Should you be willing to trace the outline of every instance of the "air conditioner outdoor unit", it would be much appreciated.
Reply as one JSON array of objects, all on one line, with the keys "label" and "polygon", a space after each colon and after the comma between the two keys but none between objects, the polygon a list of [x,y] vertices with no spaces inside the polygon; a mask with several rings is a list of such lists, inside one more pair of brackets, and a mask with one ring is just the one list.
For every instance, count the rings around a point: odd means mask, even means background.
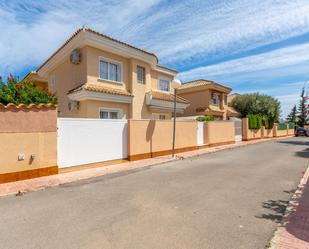
[{"label": "air conditioner outdoor unit", "polygon": [[73,100],[69,101],[68,105],[68,109],[71,111],[80,109],[79,108],[79,101],[71,101]]}]

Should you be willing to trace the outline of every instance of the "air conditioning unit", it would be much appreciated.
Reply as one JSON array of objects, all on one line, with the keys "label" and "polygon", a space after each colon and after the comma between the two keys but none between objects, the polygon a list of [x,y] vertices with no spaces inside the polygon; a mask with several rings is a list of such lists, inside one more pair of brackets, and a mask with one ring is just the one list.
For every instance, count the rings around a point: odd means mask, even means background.
[{"label": "air conditioning unit", "polygon": [[69,101],[68,105],[68,109],[71,111],[80,109],[79,108],[79,101],[71,101],[73,100]]}]

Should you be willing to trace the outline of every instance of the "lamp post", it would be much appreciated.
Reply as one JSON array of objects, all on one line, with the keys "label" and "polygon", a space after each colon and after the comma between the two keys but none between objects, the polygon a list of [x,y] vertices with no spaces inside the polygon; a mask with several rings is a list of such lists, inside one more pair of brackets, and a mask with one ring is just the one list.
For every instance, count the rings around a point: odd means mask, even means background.
[{"label": "lamp post", "polygon": [[175,158],[175,146],[176,124],[176,101],[177,89],[180,88],[181,84],[181,81],[177,79],[173,79],[173,82],[172,80],[171,85],[174,90],[174,103],[173,118],[174,116],[173,123],[173,137],[172,154],[172,158]]}]

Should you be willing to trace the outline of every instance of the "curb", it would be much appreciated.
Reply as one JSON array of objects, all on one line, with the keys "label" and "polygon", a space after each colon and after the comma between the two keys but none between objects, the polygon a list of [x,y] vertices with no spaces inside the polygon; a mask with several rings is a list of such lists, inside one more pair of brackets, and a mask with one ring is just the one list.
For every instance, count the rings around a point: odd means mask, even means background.
[{"label": "curb", "polygon": [[306,170],[300,181],[300,182],[297,187],[296,190],[289,201],[289,202],[284,215],[281,222],[276,229],[272,238],[269,243],[269,249],[276,249],[277,243],[281,236],[280,231],[285,227],[286,227],[289,221],[290,215],[294,213],[298,206],[300,198],[301,199],[303,192],[304,187],[305,187],[309,180],[309,165],[308,165]]}]

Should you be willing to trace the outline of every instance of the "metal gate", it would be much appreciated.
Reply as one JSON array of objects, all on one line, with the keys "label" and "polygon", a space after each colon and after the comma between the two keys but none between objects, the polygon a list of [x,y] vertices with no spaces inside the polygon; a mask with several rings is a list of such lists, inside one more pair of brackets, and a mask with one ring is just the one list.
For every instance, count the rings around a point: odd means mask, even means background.
[{"label": "metal gate", "polygon": [[91,119],[67,118],[57,118],[58,134],[58,164],[59,168],[62,168],[86,164],[127,158],[127,148],[128,144],[127,137],[127,120],[113,120]]},{"label": "metal gate", "polygon": [[204,145],[204,122],[197,122],[198,126],[197,142],[198,145]]},{"label": "metal gate", "polygon": [[242,119],[234,117],[231,117],[230,120],[234,121],[235,125],[235,139],[236,143],[238,141],[242,141]]}]

